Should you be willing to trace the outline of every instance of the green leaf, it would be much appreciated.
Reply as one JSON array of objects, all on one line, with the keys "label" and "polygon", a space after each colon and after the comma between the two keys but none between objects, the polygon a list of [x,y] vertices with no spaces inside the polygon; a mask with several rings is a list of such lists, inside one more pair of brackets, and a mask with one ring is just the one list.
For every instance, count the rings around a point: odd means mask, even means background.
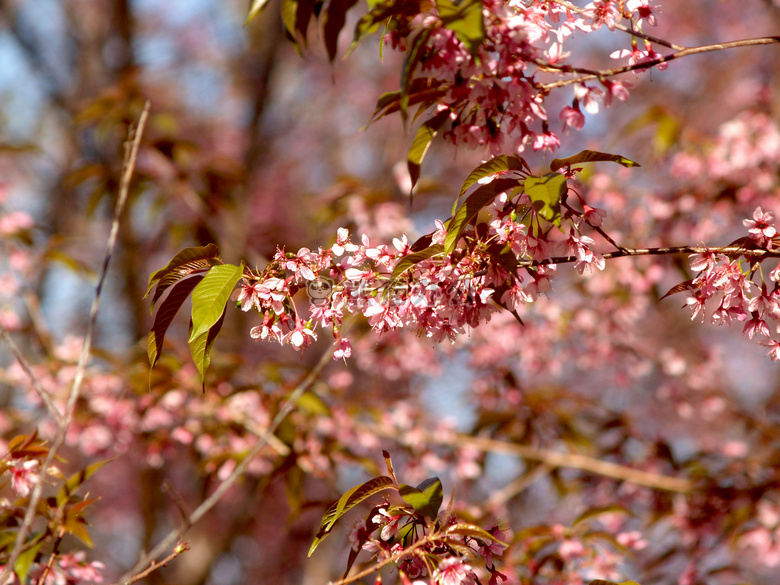
[{"label": "green leaf", "polygon": [[637,163],[621,155],[612,154],[589,150],[584,150],[577,154],[563,159],[554,159],[550,165],[550,169],[554,172],[561,168],[581,163],[605,161],[610,162],[615,162],[625,167],[637,167],[642,166]]},{"label": "green leaf", "polygon": [[323,32],[324,40],[330,61],[333,62],[336,56],[338,47],[338,37],[346,21],[346,14],[357,2],[357,0],[330,0],[327,10],[323,18]]},{"label": "green leaf", "polygon": [[70,497],[78,488],[98,471],[101,467],[115,459],[116,457],[96,462],[88,466],[84,469],[70,476],[63,486],[59,490],[56,499],[58,506],[64,505]]},{"label": "green leaf", "polygon": [[205,391],[205,373],[210,363],[210,352],[221,328],[224,321],[225,313],[225,307],[223,306],[222,313],[215,324],[201,334],[195,337],[190,336],[189,343],[191,354],[201,376],[201,381],[204,393]]},{"label": "green leaf", "polygon": [[471,172],[462,185],[460,192],[453,206],[452,214],[455,214],[459,200],[469,188],[483,178],[507,171],[524,171],[530,173],[530,168],[524,159],[516,155],[500,155],[482,163]]},{"label": "green leaf", "polygon": [[304,392],[295,404],[301,410],[315,415],[324,416],[331,416],[331,411],[325,402],[316,394],[312,392]]},{"label": "green leaf", "polygon": [[182,250],[171,260],[167,266],[150,275],[148,288],[144,298],[148,296],[156,282],[157,286],[151,305],[150,314],[156,302],[168,287],[185,277],[196,272],[206,270],[212,266],[221,263],[217,246],[212,244],[202,247],[193,247]]},{"label": "green leaf", "polygon": [[420,170],[422,162],[429,149],[431,143],[438,132],[449,118],[450,111],[447,109],[438,113],[431,118],[427,120],[420,126],[407,155],[407,164],[411,180],[412,188],[416,185],[420,175]]},{"label": "green leaf", "polygon": [[166,332],[179,309],[191,292],[205,276],[199,274],[178,282],[158,309],[148,339],[148,346],[147,350],[150,368],[154,368],[159,359],[161,353]]},{"label": "green leaf", "polygon": [[86,527],[86,523],[81,517],[74,517],[70,518],[66,518],[62,526],[65,530],[67,532],[73,535],[83,542],[83,543],[90,548],[94,548],[94,544]]},{"label": "green leaf", "polygon": [[567,190],[567,180],[565,176],[559,173],[549,173],[541,177],[530,176],[525,179],[525,185],[524,189],[538,215],[560,228],[561,220],[560,202]]},{"label": "green leaf", "polygon": [[248,13],[247,17],[244,24],[247,24],[258,15],[262,12],[266,5],[268,4],[269,0],[252,0]]},{"label": "green leaf", "polygon": [[324,515],[319,529],[309,550],[308,557],[312,554],[319,544],[332,530],[337,520],[353,507],[370,497],[378,493],[387,489],[398,489],[390,477],[383,476],[379,476],[349,490],[336,502],[327,509]]},{"label": "green leaf", "polygon": [[44,543],[41,541],[20,554],[14,566],[14,571],[18,578],[20,583],[26,583],[26,578],[29,572],[31,566]]},{"label": "green leaf", "polygon": [[405,502],[413,507],[417,513],[428,517],[434,522],[437,517],[439,509],[443,500],[443,490],[441,482],[437,477],[426,479],[416,487],[405,485],[399,486],[399,493]]},{"label": "green leaf", "polygon": [[453,0],[436,0],[439,15],[445,27],[453,31],[457,37],[467,48],[472,55],[476,55],[485,38],[485,30],[482,12],[483,6],[482,0],[462,0],[457,3]]},{"label": "green leaf", "polygon": [[404,256],[395,266],[390,279],[391,282],[395,281],[416,264],[422,261],[444,252],[444,247],[440,244],[435,244],[423,250]]},{"label": "green leaf", "polygon": [[489,183],[479,187],[461,204],[447,224],[447,233],[444,246],[446,254],[450,254],[454,249],[459,239],[469,224],[478,214],[481,209],[492,202],[498,194],[509,190],[523,183],[515,179],[496,178]]},{"label": "green leaf", "polygon": [[243,266],[224,264],[212,268],[195,288],[192,293],[192,321],[193,327],[188,340],[191,342],[205,334],[214,326],[224,313],[225,307],[235,286],[242,277]]}]

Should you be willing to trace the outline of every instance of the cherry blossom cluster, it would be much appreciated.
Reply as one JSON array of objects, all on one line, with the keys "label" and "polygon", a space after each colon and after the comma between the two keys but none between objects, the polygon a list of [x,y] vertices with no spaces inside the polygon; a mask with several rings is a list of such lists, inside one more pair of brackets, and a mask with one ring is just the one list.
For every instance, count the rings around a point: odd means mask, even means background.
[{"label": "cherry blossom cluster", "polygon": [[[726,253],[713,250],[691,255],[691,268],[700,272],[695,278],[682,285],[691,293],[686,302],[692,311],[692,319],[700,316],[704,320],[707,310],[712,308],[711,321],[718,324],[729,324],[734,321],[744,322],[743,334],[769,348],[768,355],[775,361],[780,360],[780,341],[777,334],[780,328],[780,263],[765,275],[761,263],[751,256],[744,256],[738,252]],[[745,250],[759,250],[776,251],[778,243],[777,231],[773,224],[774,214],[757,207],[751,218],[742,221],[748,232],[748,237],[737,241]]]},{"label": "cherry blossom cluster", "polygon": [[[334,359],[350,357],[352,349],[349,340],[339,334],[345,313],[364,315],[375,333],[383,334],[406,327],[436,342],[454,339],[490,319],[492,313],[502,308],[514,312],[551,289],[556,266],[550,259],[555,251],[574,259],[574,266],[580,273],[604,269],[604,257],[595,250],[595,241],[583,231],[599,227],[605,213],[582,203],[582,212],[567,207],[559,230],[539,216],[525,193],[512,196],[501,192],[486,209],[489,220],[465,231],[454,251],[447,255],[443,250],[448,231],[443,222],[436,220],[436,231],[420,239],[428,247],[410,244],[406,235],[393,239],[392,245],[373,245],[364,234],[360,244],[353,243],[347,228],[339,228],[336,243],[329,248],[313,251],[305,247],[291,254],[279,249],[268,266],[259,273],[247,272],[233,296],[244,311],[256,310],[262,317],[262,323],[252,328],[250,334],[254,339],[273,340],[302,350],[317,339],[316,328],[333,328],[335,346]],[[307,319],[297,305],[295,294],[306,289],[310,303],[310,315]]]},{"label": "cherry blossom cluster", "polygon": [[[395,506],[386,501],[372,508],[367,519],[355,523],[347,539],[354,554],[365,550],[376,562],[394,559],[402,585],[476,585],[481,582],[478,578],[478,573],[484,572],[488,574],[488,585],[495,585],[507,580],[507,576],[498,571],[495,563],[503,554],[511,537],[509,530],[495,525],[489,527],[482,538],[476,530],[472,530],[472,534],[449,534],[447,529],[465,526],[456,517],[445,512],[440,513],[435,527],[406,506]],[[484,569],[476,567],[473,559],[481,559]],[[442,534],[443,538],[437,538],[435,534]]]},{"label": "cherry blossom cluster", "polygon": [[[597,0],[580,7],[568,2],[548,1],[519,2],[512,0],[481,1],[485,38],[474,53],[453,29],[447,27],[447,18],[437,11],[437,3],[431,3],[431,11],[418,14],[407,23],[396,27],[386,37],[386,44],[399,49],[419,50],[418,45],[427,33],[426,51],[413,75],[421,87],[446,88],[446,93],[439,97],[431,109],[434,115],[447,111],[452,127],[444,135],[454,144],[488,148],[492,153],[521,152],[529,146],[535,150],[553,151],[561,145],[544,102],[549,91],[544,85],[545,76],[570,76],[574,70],[568,62],[571,53],[564,46],[576,33],[585,34],[605,27],[613,31],[620,22],[638,32],[644,23],[655,26],[657,8],[648,0]],[[628,97],[629,83],[602,76],[597,83],[575,83],[573,102],[561,110],[558,117],[565,128],[581,129],[585,121],[583,110],[592,114],[598,113],[600,105],[609,106],[614,99],[625,101]],[[647,41],[639,48],[633,36],[631,48],[614,52],[611,56],[633,65],[653,60],[660,56]]]}]

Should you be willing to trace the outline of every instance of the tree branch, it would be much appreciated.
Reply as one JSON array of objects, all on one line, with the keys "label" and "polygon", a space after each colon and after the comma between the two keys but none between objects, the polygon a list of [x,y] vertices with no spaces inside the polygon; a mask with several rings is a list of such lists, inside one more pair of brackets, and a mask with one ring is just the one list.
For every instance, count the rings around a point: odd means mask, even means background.
[{"label": "tree branch", "polygon": [[580,83],[595,79],[602,79],[628,72],[646,69],[690,55],[735,48],[780,43],[780,36],[772,36],[740,40],[682,49],[668,55],[654,59],[622,67],[597,71],[583,68],[578,68],[566,65],[554,65],[543,62],[536,64],[540,66],[565,72],[583,73],[580,76],[539,85],[539,90],[548,91],[554,88]]},{"label": "tree branch", "polygon": [[[618,251],[601,254],[605,260],[623,257],[633,256],[656,255],[697,254],[712,253],[735,257],[742,256],[753,259],[759,262],[767,258],[780,258],[780,250],[750,249],[739,246],[730,245],[721,247],[693,246],[660,247],[656,248],[622,248]],[[578,261],[577,256],[564,256],[560,257],[553,257],[539,261],[535,260],[522,261],[517,264],[520,266],[540,266],[544,265],[573,263]]]},{"label": "tree branch", "polygon": [[[125,148],[125,157],[119,192],[102,268],[91,306],[87,330],[75,376],[68,399],[65,411],[58,424],[57,432],[41,469],[47,469],[51,466],[58,451],[64,442],[78,400],[81,394],[81,388],[91,351],[91,346],[95,331],[102,290],[107,276],[108,269],[117,238],[119,227],[119,221],[127,199],[131,180],[134,172],[138,151],[150,108],[149,102],[147,102],[139,118],[137,128],[130,132]],[[36,516],[36,509],[41,499],[44,483],[38,480],[33,490],[23,522],[19,529],[13,550],[0,576],[0,583],[5,583],[15,566]]]},{"label": "tree branch", "polygon": [[29,379],[33,387],[37,393],[44,402],[58,423],[62,422],[63,416],[53,401],[48,392],[44,390],[37,378],[30,368],[20,351],[4,326],[0,322],[0,334],[11,352]]},{"label": "tree branch", "polygon": [[[481,437],[458,434],[443,438],[427,431],[424,435],[424,440],[431,444],[454,447],[469,446],[484,452],[501,453],[541,462],[549,467],[578,469],[587,472],[628,482],[657,490],[684,493],[692,492],[695,484],[689,480],[652,473],[605,461],[592,457],[575,453],[564,453],[556,451]],[[398,435],[382,428],[378,425],[366,425],[366,429],[380,436],[402,442]]]},{"label": "tree branch", "polygon": [[246,470],[251,462],[261,449],[272,442],[272,438],[275,431],[284,419],[288,416],[304,393],[316,380],[318,375],[329,361],[334,347],[330,347],[308,374],[292,391],[284,404],[271,423],[264,431],[258,440],[225,480],[185,520],[180,527],[173,530],[149,552],[142,555],[134,566],[117,580],[114,584],[130,585],[138,580],[138,576],[153,567],[159,567],[155,560],[167,551],[175,542],[179,541],[188,528],[200,520],[213,508]]}]

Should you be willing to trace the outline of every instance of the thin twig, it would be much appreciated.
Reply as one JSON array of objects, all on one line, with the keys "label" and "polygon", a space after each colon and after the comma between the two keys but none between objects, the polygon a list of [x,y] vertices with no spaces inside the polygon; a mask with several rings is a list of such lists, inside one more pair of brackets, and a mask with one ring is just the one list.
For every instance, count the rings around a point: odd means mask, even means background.
[{"label": "thin twig", "polygon": [[[700,254],[711,253],[724,255],[730,257],[737,257],[742,256],[760,261],[767,258],[780,258],[780,250],[752,249],[732,245],[719,247],[695,246],[683,246],[648,248],[623,248],[617,251],[601,254],[605,260],[623,257],[653,255]],[[543,260],[530,260],[518,262],[518,266],[534,266],[573,263],[579,261],[576,256],[550,257]]]},{"label": "thin twig", "polygon": [[554,88],[566,86],[577,83],[581,83],[595,79],[602,79],[618,75],[623,73],[651,68],[686,56],[721,50],[752,46],[780,43],[780,36],[772,36],[719,43],[688,48],[684,48],[668,55],[622,67],[595,71],[588,69],[580,68],[564,65],[553,65],[543,62],[544,67],[559,70],[563,72],[584,73],[576,77],[538,85],[539,89],[546,92]]},{"label": "thin twig", "polygon": [[152,561],[148,568],[136,575],[127,583],[132,584],[146,577],[156,570],[167,565],[167,563],[174,559],[184,552],[190,549],[187,543],[179,543],[169,555],[159,562]]},{"label": "thin twig", "polygon": [[347,585],[380,570],[385,566],[391,563],[395,562],[408,555],[414,550],[440,538],[442,536],[438,531],[433,534],[423,537],[410,546],[377,563],[372,565],[365,569],[351,576],[345,577],[334,582],[329,582],[328,585]]},{"label": "thin twig", "polygon": [[[119,221],[128,196],[130,183],[133,175],[141,140],[151,105],[147,101],[139,118],[137,128],[131,131],[126,145],[119,192],[105,254],[103,265],[92,302],[87,329],[81,353],[65,411],[59,422],[57,431],[42,467],[46,470],[51,466],[58,451],[64,442],[77,402],[81,394],[81,387],[85,374],[91,351],[92,340],[94,336],[102,289],[106,279],[111,258],[116,242],[119,229]],[[14,548],[0,576],[0,583],[5,583],[16,564],[36,515],[36,509],[41,498],[44,482],[38,480],[33,490],[23,522],[18,531]]]},{"label": "thin twig", "polygon": [[44,402],[52,414],[57,419],[58,424],[62,422],[62,414],[54,403],[48,392],[44,390],[34,373],[32,371],[10,335],[4,326],[0,323],[0,334],[18,363],[28,377],[33,387]]},{"label": "thin twig", "polygon": [[143,554],[134,566],[117,580],[118,584],[129,585],[138,580],[137,575],[144,571],[148,571],[148,567],[156,563],[155,559],[166,552],[184,533],[188,527],[195,524],[216,505],[233,485],[244,473],[253,459],[271,440],[273,434],[280,424],[291,412],[300,398],[316,380],[320,372],[331,359],[333,348],[331,346],[322,356],[318,362],[308,374],[292,391],[284,404],[271,423],[246,455],[227,478],[221,483],[209,497],[204,500],[182,524],[179,528],[174,529],[148,553]]}]

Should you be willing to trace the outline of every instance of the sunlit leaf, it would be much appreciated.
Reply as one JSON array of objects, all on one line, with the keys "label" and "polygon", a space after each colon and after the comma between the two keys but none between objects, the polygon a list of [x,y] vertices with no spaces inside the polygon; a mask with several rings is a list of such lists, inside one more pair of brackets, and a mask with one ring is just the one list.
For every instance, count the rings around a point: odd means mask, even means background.
[{"label": "sunlit leaf", "polygon": [[61,263],[75,273],[91,280],[96,278],[96,273],[90,266],[74,257],[62,251],[62,249],[51,249],[46,252],[45,258],[54,261]]},{"label": "sunlit leaf", "polygon": [[463,522],[458,523],[447,527],[446,532],[447,535],[467,536],[480,539],[487,542],[491,541],[503,544],[507,546],[510,544],[501,541],[493,535],[476,525]]},{"label": "sunlit leaf", "polygon": [[379,492],[389,489],[398,489],[390,477],[380,476],[372,479],[347,491],[341,498],[327,509],[322,519],[320,528],[315,537],[309,551],[308,556],[312,554],[319,544],[332,530],[336,522],[348,511],[356,505]]},{"label": "sunlit leaf", "polygon": [[189,337],[190,342],[201,336],[210,330],[222,316],[226,305],[235,286],[241,278],[243,273],[243,267],[239,265],[224,264],[211,268],[209,271],[192,292],[192,331]]},{"label": "sunlit leaf", "polygon": [[435,244],[423,250],[404,256],[396,265],[391,276],[391,281],[395,281],[403,275],[403,274],[415,265],[424,260],[443,253],[445,248],[440,244]]},{"label": "sunlit leaf", "polygon": [[205,275],[198,274],[177,282],[158,309],[148,337],[148,347],[147,352],[151,369],[158,363],[166,332],[181,306]]},{"label": "sunlit leaf", "polygon": [[23,551],[19,556],[14,566],[14,571],[18,578],[18,583],[26,583],[26,578],[29,572],[31,566],[44,543],[43,541],[42,541]]},{"label": "sunlit leaf", "polygon": [[458,2],[451,0],[436,0],[436,5],[441,19],[445,27],[453,31],[457,37],[466,47],[472,55],[476,55],[485,38],[485,31],[482,11],[484,6],[482,0],[462,0]]},{"label": "sunlit leaf", "polygon": [[491,203],[497,195],[523,183],[515,179],[498,178],[477,188],[460,206],[447,224],[447,233],[444,246],[446,255],[451,253],[468,225],[472,222],[482,208]]},{"label": "sunlit leaf", "polygon": [[449,118],[450,110],[444,110],[427,120],[420,127],[407,154],[407,164],[411,180],[412,190],[416,184],[420,175],[420,170],[422,162],[435,136]]},{"label": "sunlit leaf", "polygon": [[110,459],[103,460],[93,463],[82,470],[70,476],[65,484],[59,489],[56,499],[58,506],[64,505],[80,486],[90,478],[101,468],[106,464],[113,461],[114,457]]},{"label": "sunlit leaf", "polygon": [[595,162],[604,161],[617,163],[625,167],[637,167],[642,166],[637,163],[621,155],[612,154],[589,150],[583,150],[577,154],[563,159],[553,159],[550,165],[551,171],[554,172],[561,168],[581,163]]},{"label": "sunlit leaf", "polygon": [[297,0],[281,0],[281,13],[282,21],[286,29],[294,39],[297,32],[296,24],[298,8],[299,4]]},{"label": "sunlit leaf", "polygon": [[245,25],[261,13],[266,6],[270,0],[252,0],[245,22]]},{"label": "sunlit leaf", "polygon": [[426,516],[432,520],[436,520],[437,515],[443,499],[443,490],[441,482],[437,477],[426,479],[416,487],[405,485],[399,486],[399,493],[405,502],[412,506],[418,514]]},{"label": "sunlit leaf", "polygon": [[312,392],[306,392],[301,395],[296,404],[299,409],[315,415],[324,416],[331,416],[331,410],[323,400],[316,394]]},{"label": "sunlit leaf", "polygon": [[201,376],[201,383],[205,393],[205,374],[210,363],[210,352],[223,324],[225,315],[225,307],[223,306],[222,313],[216,322],[206,331],[195,337],[190,336],[188,343],[193,360]]},{"label": "sunlit leaf", "polygon": [[530,169],[525,160],[517,155],[500,155],[482,163],[472,171],[463,183],[458,197],[453,205],[452,213],[455,214],[458,203],[467,190],[480,180],[487,177],[500,173],[508,171],[524,171],[530,173]]},{"label": "sunlit leaf", "polygon": [[560,227],[561,221],[561,212],[560,207],[561,199],[565,194],[567,190],[567,180],[565,176],[559,173],[549,173],[541,177],[532,176],[525,178],[525,185],[524,189],[538,215],[557,226]]},{"label": "sunlit leaf", "polygon": [[87,529],[85,521],[79,517],[66,517],[62,525],[62,526],[66,532],[71,534],[81,540],[84,544],[90,548],[95,547]]},{"label": "sunlit leaf", "polygon": [[185,277],[199,271],[204,271],[215,265],[220,264],[219,251],[216,245],[210,244],[206,246],[186,248],[180,252],[163,268],[150,275],[147,291],[144,298],[148,296],[156,282],[157,286],[151,305],[150,312],[152,312],[156,302],[168,287]]}]

